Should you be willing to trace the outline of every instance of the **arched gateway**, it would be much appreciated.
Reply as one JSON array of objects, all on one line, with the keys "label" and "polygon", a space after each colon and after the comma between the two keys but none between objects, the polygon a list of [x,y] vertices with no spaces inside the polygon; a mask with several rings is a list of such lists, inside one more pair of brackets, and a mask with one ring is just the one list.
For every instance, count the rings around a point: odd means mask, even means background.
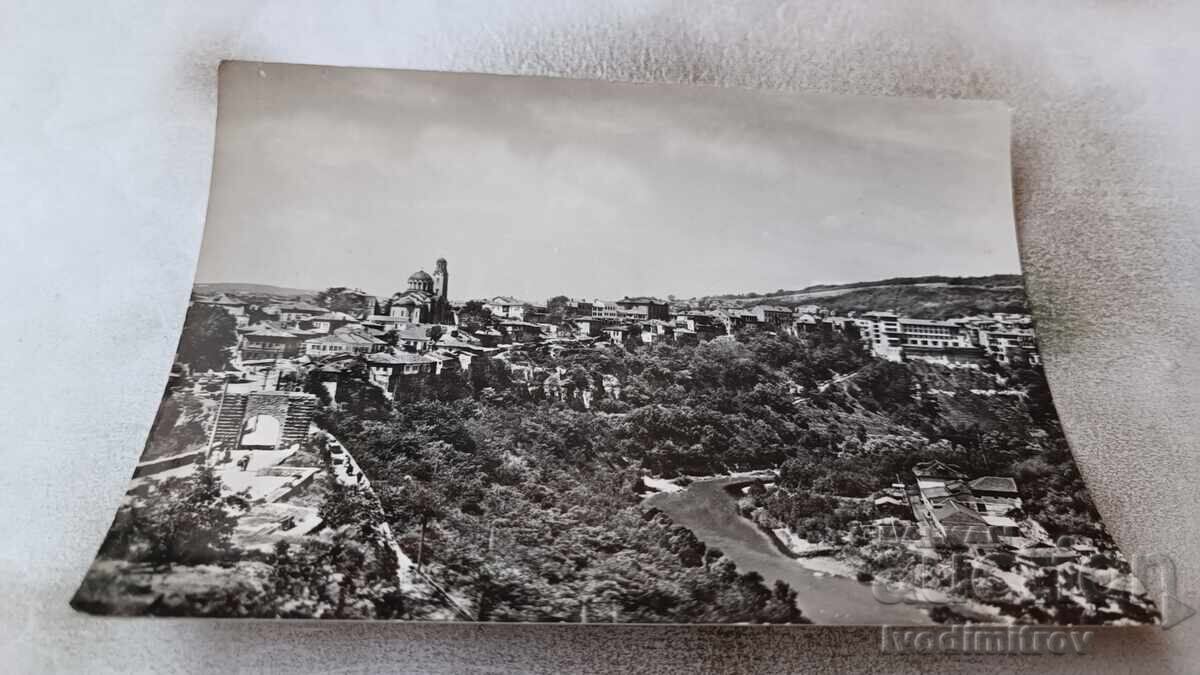
[{"label": "arched gateway", "polygon": [[230,394],[226,396],[217,419],[214,441],[235,447],[267,449],[281,449],[305,441],[316,404],[316,397],[306,393],[275,391],[260,391],[243,394]]}]

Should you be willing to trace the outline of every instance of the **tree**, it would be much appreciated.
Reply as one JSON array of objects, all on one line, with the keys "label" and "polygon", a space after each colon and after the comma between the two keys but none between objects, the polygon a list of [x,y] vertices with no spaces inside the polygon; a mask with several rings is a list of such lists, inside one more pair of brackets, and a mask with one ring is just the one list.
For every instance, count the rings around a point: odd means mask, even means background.
[{"label": "tree", "polygon": [[237,343],[236,322],[233,316],[220,307],[195,302],[187,311],[177,353],[177,360],[187,364],[193,371],[222,370],[227,366],[230,351]]},{"label": "tree", "polygon": [[376,499],[366,490],[356,485],[350,486],[341,483],[331,471],[326,475],[322,490],[324,498],[319,510],[321,516],[326,526],[335,529],[350,526],[365,530],[382,522],[382,514]]},{"label": "tree", "polygon": [[487,328],[492,323],[492,313],[485,307],[482,302],[477,300],[466,301],[458,313],[458,323],[465,330],[473,332]]},{"label": "tree", "polygon": [[315,304],[326,308],[333,312],[341,312],[360,316],[368,313],[375,308],[366,306],[371,302],[369,296],[356,289],[349,289],[345,287],[331,287],[317,293],[314,299]]},{"label": "tree", "polygon": [[551,322],[558,323],[565,319],[570,299],[564,295],[558,295],[551,298],[547,301],[547,309]]},{"label": "tree", "polygon": [[439,325],[434,325],[426,330],[426,336],[430,338],[431,342],[435,345],[445,333],[445,329]]},{"label": "tree", "polygon": [[213,468],[201,463],[191,476],[184,478],[174,477],[162,482],[142,503],[131,507],[118,520],[102,548],[102,554],[112,557],[166,564],[203,564],[218,561],[230,553],[232,536],[237,519],[233,512],[249,505],[243,498],[222,496],[222,483]]},{"label": "tree", "polygon": [[415,562],[419,570],[423,566],[424,560],[424,552],[427,529],[430,523],[443,517],[446,509],[446,497],[430,485],[414,480],[406,480],[402,485],[385,489],[380,491],[380,498],[388,514],[389,520],[416,522],[419,528],[419,538],[417,546]]}]

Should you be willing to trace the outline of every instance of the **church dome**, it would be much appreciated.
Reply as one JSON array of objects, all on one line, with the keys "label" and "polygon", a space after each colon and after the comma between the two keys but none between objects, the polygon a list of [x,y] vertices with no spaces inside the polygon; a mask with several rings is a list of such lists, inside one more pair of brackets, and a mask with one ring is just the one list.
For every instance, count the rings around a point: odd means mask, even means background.
[{"label": "church dome", "polygon": [[409,277],[408,281],[427,281],[432,282],[433,280],[431,276],[423,270],[420,270]]}]

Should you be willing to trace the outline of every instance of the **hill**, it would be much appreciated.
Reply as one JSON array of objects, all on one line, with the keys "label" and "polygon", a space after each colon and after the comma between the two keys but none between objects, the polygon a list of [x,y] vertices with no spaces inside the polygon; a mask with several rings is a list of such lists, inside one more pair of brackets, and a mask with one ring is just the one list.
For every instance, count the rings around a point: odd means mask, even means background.
[{"label": "hill", "polygon": [[773,293],[730,294],[703,298],[702,303],[731,302],[745,306],[766,302],[789,306],[817,304],[837,314],[875,310],[893,310],[905,315],[922,318],[938,318],[996,312],[1028,312],[1022,275],[991,275],[976,277],[948,277],[942,276],[906,277],[841,284],[819,284],[792,291],[780,290]]},{"label": "hill", "polygon": [[226,293],[234,295],[253,296],[273,296],[293,298],[310,298],[316,295],[317,291],[311,290],[283,287],[266,284],[262,284],[235,282],[213,282],[211,283],[197,283],[193,285],[193,290],[200,294],[213,294]]}]

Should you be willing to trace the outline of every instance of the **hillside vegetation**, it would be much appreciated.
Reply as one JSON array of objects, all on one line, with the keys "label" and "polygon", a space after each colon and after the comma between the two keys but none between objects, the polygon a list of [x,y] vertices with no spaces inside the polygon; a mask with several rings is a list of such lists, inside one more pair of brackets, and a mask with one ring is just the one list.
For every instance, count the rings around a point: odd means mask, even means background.
[{"label": "hillside vegetation", "polygon": [[[797,337],[750,330],[698,345],[608,346],[555,358],[534,348],[524,355],[533,369],[533,380],[517,380],[504,362],[477,360],[465,377],[448,376],[391,404],[366,385],[337,407],[327,403],[321,424],[343,438],[379,492],[386,517],[405,551],[419,556],[434,579],[474,600],[482,617],[494,620],[579,621],[586,611],[627,621],[803,621],[787,600],[794,592],[783,585],[769,590],[755,574],[739,575],[718,551],[708,550],[691,533],[641,505],[644,476],[676,477],[782,467],[785,482],[815,496],[773,504],[773,516],[797,532],[820,538],[841,530],[849,520],[873,517],[860,509],[825,508],[821,499],[867,497],[925,459],[952,462],[971,474],[1016,475],[1030,513],[1054,534],[1077,533],[1106,538],[1060,431],[1040,368],[1022,362],[981,372],[877,361],[866,354],[858,342],[835,333]],[[815,383],[857,369],[855,378],[818,394]],[[998,387],[1011,393],[1003,398],[971,391]],[[564,371],[551,388],[550,372]],[[796,399],[797,386],[812,393]]]},{"label": "hillside vegetation", "polygon": [[955,277],[935,276],[898,278],[838,285],[830,284],[816,285],[793,291],[781,290],[770,293],[755,293],[712,296],[700,299],[701,304],[732,302],[747,306],[764,302],[788,306],[817,304],[836,314],[877,310],[891,310],[907,316],[936,319],[997,312],[1024,313],[1028,311],[1021,275],[992,275],[979,277]]}]

